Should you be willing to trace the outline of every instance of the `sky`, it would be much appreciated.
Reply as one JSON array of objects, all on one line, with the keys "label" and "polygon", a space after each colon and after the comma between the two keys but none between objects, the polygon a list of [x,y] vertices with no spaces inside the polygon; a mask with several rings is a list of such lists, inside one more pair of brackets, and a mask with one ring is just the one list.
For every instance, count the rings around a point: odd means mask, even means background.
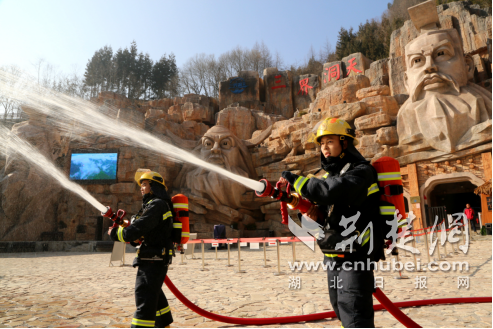
[{"label": "sky", "polygon": [[380,17],[390,0],[336,0],[300,0],[296,1],[258,0],[241,1],[235,0],[173,0],[132,0],[102,0],[0,0],[0,66],[15,64],[34,75],[36,62],[42,58],[65,74],[71,73],[75,70],[82,75],[88,61],[97,50],[106,45],[110,45],[115,50],[128,47],[134,39],[140,52],[148,53],[153,60],[158,60],[164,54],[175,53],[178,68],[188,59],[198,53],[214,54],[219,55],[239,45],[250,48],[258,41],[263,41],[273,53],[278,52],[286,64],[303,63],[312,45],[317,53],[327,38],[335,49],[338,32],[341,27],[357,29],[358,25],[368,19]]}]

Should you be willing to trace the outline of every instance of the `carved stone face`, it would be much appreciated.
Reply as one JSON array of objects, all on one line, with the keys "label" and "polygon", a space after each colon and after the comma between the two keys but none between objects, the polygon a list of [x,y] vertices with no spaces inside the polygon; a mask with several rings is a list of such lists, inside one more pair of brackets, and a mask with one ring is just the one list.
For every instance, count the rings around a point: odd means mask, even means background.
[{"label": "carved stone face", "polygon": [[468,75],[468,71],[464,57],[461,42],[456,30],[452,30],[428,32],[420,36],[408,44],[405,49],[406,63],[407,68],[405,82],[412,102],[425,98],[427,93],[453,94],[458,95],[461,87],[467,85]]},{"label": "carved stone face", "polygon": [[241,154],[233,134],[226,128],[220,126],[216,126],[207,131],[207,132],[202,138],[202,145],[200,153],[203,160],[229,170],[233,167],[240,166]]},{"label": "carved stone face", "polygon": [[[227,128],[223,126],[217,125],[208,130],[204,135],[199,145],[194,149],[193,153],[206,162],[219,166],[235,174],[245,177],[256,178],[256,173],[252,163],[252,159],[247,147],[242,140],[237,137]],[[219,174],[201,167],[190,170],[188,166],[184,166],[175,183],[179,186],[185,186],[190,189],[193,195],[208,197],[213,200],[216,204],[224,205],[234,209],[241,208],[241,196],[247,190],[243,185]]]},{"label": "carved stone face", "polygon": [[[470,56],[464,56],[460,37],[456,29],[427,31],[406,45],[405,51],[406,67],[407,67],[405,81],[410,97],[399,110],[397,121],[397,131],[399,138],[399,146],[395,148],[394,156],[398,156],[435,149],[445,153],[453,153],[491,140],[491,93],[479,86],[467,81],[473,77],[474,69]],[[429,156],[423,153],[422,157]]]}]

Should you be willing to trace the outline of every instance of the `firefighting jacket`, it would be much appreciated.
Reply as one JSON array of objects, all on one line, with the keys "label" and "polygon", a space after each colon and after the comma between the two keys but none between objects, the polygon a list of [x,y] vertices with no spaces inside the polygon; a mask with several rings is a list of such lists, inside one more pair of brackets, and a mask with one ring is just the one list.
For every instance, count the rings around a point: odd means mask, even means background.
[{"label": "firefighting jacket", "polygon": [[[322,179],[298,176],[293,183],[294,189],[303,197],[316,204],[325,214],[324,218],[318,218],[317,223],[323,227],[329,224],[330,229],[339,233],[351,231],[356,232],[360,235],[359,241],[362,247],[358,252],[344,258],[354,260],[362,260],[367,258],[378,260],[383,254],[383,248],[384,241],[379,205],[379,191],[377,173],[370,163],[347,153],[337,164],[328,166],[322,154],[322,167],[327,171]],[[354,216],[357,218],[355,222],[342,224],[343,217],[347,219]],[[351,166],[342,177],[340,171],[348,162]],[[336,257],[336,254],[328,254],[327,257]],[[329,217],[329,209],[334,206]],[[372,249],[369,256],[370,247]]]},{"label": "firefighting jacket", "polygon": [[121,227],[115,228],[111,231],[111,237],[113,241],[131,242],[144,238],[137,255],[138,258],[147,259],[155,257],[159,257],[165,259],[172,250],[172,243],[171,236],[173,228],[173,216],[169,205],[164,201],[150,194],[146,194],[143,199],[143,203],[141,211],[141,215],[136,218],[131,225],[125,228]]}]

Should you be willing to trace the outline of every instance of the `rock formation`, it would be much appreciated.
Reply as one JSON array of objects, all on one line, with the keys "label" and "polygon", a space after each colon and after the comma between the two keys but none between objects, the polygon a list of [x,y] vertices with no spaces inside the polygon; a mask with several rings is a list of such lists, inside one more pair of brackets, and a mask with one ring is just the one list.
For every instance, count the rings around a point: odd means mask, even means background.
[{"label": "rock formation", "polygon": [[[109,112],[114,118],[143,128],[159,138],[189,151],[208,162],[220,165],[237,174],[254,179],[265,178],[274,184],[285,169],[301,175],[316,174],[320,168],[319,147],[310,138],[313,128],[321,119],[334,116],[348,121],[355,130],[360,143],[357,147],[367,160],[374,160],[384,155],[396,157],[402,166],[417,163],[420,185],[433,172],[430,163],[455,158],[474,157],[474,167],[454,166],[455,170],[472,172],[479,177],[481,162],[479,152],[491,152],[491,12],[464,2],[450,3],[436,7],[432,0],[410,9],[411,19],[392,34],[389,58],[373,61],[357,52],[338,61],[324,64],[322,74],[294,76],[289,72],[267,67],[261,79],[257,72],[245,71],[220,83],[218,99],[193,94],[150,101],[132,100],[111,92],[102,92],[94,101],[104,110],[109,107],[119,111]],[[81,138],[69,140],[55,131],[47,119],[33,112],[30,121],[14,125],[12,132],[34,143],[68,173],[71,152],[83,149],[118,149],[119,154],[116,184],[92,184],[83,186],[102,203],[134,213],[139,209],[141,197],[133,178],[136,168],[148,168],[164,174],[170,194],[183,193],[189,197],[191,231],[199,233],[199,238],[211,238],[214,224],[227,224],[227,236],[267,236],[271,230],[277,236],[291,234],[288,228],[280,223],[279,203],[267,198],[260,198],[242,185],[192,165],[177,163],[134,146],[130,146],[103,134],[81,133]],[[65,193],[47,178],[21,161],[0,158],[0,189],[2,196],[0,211],[0,240],[40,240],[62,233],[64,240],[86,240],[108,238],[99,230],[109,225],[92,206],[72,195]]]}]

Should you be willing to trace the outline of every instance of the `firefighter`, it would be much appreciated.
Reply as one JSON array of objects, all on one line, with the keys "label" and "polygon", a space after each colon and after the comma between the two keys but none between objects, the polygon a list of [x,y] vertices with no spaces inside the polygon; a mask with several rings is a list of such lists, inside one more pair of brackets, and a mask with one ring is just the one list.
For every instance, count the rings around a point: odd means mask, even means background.
[{"label": "firefighter", "polygon": [[[349,239],[354,239],[352,251],[347,245],[344,253],[324,253],[324,262],[327,266],[330,302],[343,327],[374,327],[374,316],[372,294],[374,290],[374,282],[373,267],[366,264],[382,259],[384,239],[379,222],[379,191],[376,171],[355,148],[357,144],[354,131],[348,123],[343,120],[335,118],[328,118],[318,123],[313,130],[313,138],[321,146],[321,166],[326,172],[322,179],[299,176],[285,170],[279,181],[283,186],[288,183],[303,197],[317,205],[304,215],[316,221],[324,230],[324,237],[317,241],[321,249],[339,249],[333,244]],[[324,214],[323,218],[318,214]],[[345,267],[341,267],[345,261]]]},{"label": "firefighter", "polygon": [[137,309],[132,320],[131,327],[135,328],[142,327],[155,327],[162,328],[169,327],[173,319],[168,302],[162,290],[162,286],[168,270],[168,266],[171,262],[173,247],[171,237],[173,227],[172,202],[167,192],[163,177],[156,171],[136,172],[136,181],[140,187],[143,198],[142,208],[137,215],[133,216],[131,224],[127,227],[110,228],[108,233],[114,241],[129,242],[134,246],[140,245],[133,263],[133,267],[138,267],[135,286],[135,300]]}]

